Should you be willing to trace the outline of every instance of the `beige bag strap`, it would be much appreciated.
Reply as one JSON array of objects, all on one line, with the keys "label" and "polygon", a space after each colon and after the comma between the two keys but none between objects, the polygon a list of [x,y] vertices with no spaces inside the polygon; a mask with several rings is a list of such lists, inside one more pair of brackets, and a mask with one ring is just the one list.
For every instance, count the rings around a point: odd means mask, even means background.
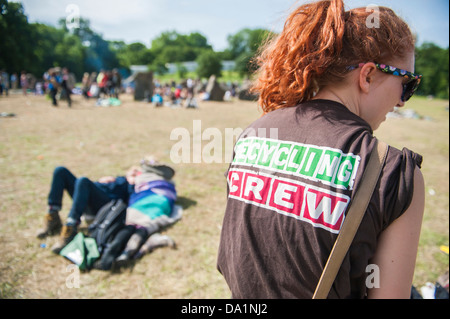
[{"label": "beige bag strap", "polygon": [[371,154],[368,165],[364,173],[358,190],[353,200],[338,236],[331,252],[313,296],[313,299],[326,299],[337,274],[342,264],[344,258],[351,244],[369,203],[380,175],[381,169],[386,157],[388,146],[383,142],[375,140],[376,144]]}]

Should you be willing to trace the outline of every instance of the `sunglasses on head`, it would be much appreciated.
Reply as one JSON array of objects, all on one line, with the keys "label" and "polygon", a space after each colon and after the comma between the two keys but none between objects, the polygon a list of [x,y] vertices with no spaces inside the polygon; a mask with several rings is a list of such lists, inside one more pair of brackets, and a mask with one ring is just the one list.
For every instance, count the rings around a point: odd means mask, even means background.
[{"label": "sunglasses on head", "polygon": [[[419,86],[421,81],[422,75],[415,74],[411,72],[391,66],[384,64],[375,63],[376,68],[385,73],[397,76],[400,76],[408,80],[403,84],[403,90],[402,94],[401,99],[404,102],[408,101],[413,95]],[[361,64],[348,67],[348,70],[353,70],[359,67],[361,67],[366,63],[359,63]]]}]

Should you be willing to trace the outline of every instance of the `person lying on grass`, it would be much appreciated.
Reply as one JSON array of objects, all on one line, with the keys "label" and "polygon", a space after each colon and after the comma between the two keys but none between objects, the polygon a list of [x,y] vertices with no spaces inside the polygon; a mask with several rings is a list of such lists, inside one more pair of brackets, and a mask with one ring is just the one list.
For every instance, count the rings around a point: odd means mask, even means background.
[{"label": "person lying on grass", "polygon": [[[60,233],[60,237],[57,243],[52,247],[52,251],[57,254],[74,238],[78,231],[78,226],[80,223],[82,214],[88,212],[94,214],[104,205],[113,199],[121,199],[127,202],[134,189],[135,178],[139,172],[139,167],[134,166],[129,169],[125,176],[111,176],[103,177],[95,182],[86,177],[77,177],[65,167],[60,166],[55,168],[48,198],[48,210],[45,216],[45,227],[36,235],[40,239]],[[62,200],[65,189],[73,199],[73,203],[65,224],[63,226],[59,213],[62,207]]]}]

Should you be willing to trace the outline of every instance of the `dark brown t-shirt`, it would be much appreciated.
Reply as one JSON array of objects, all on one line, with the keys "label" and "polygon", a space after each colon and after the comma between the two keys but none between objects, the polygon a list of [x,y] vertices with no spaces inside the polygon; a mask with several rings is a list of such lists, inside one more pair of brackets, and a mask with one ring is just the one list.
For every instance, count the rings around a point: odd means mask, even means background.
[{"label": "dark brown t-shirt", "polygon": [[[223,275],[231,290],[233,298],[311,298],[366,166],[375,141],[369,124],[348,110],[344,105],[329,100],[313,100],[298,106],[280,109],[269,113],[256,121],[245,130],[236,143],[234,155],[227,174],[228,188],[228,199],[223,224],[218,257],[218,269]],[[422,157],[407,149],[399,150],[389,146],[387,158],[379,181],[364,218],[330,292],[329,298],[363,298],[366,293],[366,278],[369,273],[367,267],[375,251],[379,234],[407,209],[412,199],[414,168],[421,165]]]}]

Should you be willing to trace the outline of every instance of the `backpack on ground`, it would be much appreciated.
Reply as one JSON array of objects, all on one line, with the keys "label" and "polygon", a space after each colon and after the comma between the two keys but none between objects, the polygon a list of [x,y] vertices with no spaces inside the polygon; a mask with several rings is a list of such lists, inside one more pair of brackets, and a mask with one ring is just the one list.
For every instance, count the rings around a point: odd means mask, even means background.
[{"label": "backpack on ground", "polygon": [[92,224],[88,226],[89,237],[94,238],[96,241],[98,249],[100,254],[102,254],[119,230],[120,231],[125,225],[126,214],[127,204],[123,200],[119,199],[117,200],[112,200],[108,203],[103,206],[98,212]]}]

